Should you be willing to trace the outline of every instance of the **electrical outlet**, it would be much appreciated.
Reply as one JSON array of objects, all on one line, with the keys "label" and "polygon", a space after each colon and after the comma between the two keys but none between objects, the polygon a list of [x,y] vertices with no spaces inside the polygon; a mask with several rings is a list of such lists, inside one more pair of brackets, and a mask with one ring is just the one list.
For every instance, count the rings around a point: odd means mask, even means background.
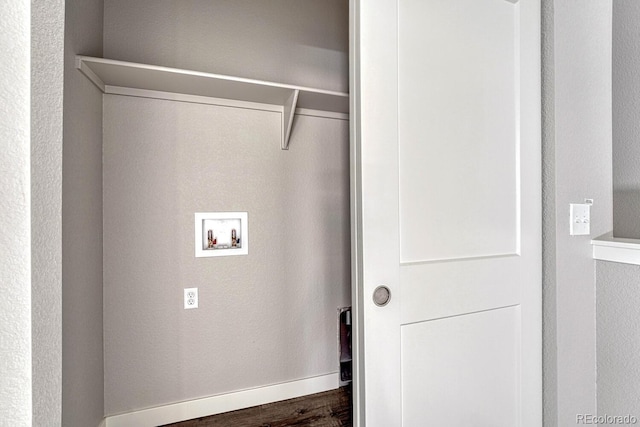
[{"label": "electrical outlet", "polygon": [[184,309],[191,309],[198,308],[198,288],[185,288],[184,291]]}]

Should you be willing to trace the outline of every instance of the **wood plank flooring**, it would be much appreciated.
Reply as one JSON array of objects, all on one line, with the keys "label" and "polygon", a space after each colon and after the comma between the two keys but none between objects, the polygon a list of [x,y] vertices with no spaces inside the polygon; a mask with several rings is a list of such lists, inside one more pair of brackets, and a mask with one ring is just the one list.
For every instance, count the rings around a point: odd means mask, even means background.
[{"label": "wood plank flooring", "polygon": [[321,393],[263,405],[231,412],[205,417],[168,425],[164,427],[304,427],[352,427],[351,392],[350,386]]}]

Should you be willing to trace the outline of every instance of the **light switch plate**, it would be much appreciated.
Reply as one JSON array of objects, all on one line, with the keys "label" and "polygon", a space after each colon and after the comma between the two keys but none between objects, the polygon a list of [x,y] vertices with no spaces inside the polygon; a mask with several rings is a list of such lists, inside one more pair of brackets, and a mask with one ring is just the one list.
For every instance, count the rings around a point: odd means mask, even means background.
[{"label": "light switch plate", "polygon": [[590,235],[590,204],[570,204],[570,235]]}]

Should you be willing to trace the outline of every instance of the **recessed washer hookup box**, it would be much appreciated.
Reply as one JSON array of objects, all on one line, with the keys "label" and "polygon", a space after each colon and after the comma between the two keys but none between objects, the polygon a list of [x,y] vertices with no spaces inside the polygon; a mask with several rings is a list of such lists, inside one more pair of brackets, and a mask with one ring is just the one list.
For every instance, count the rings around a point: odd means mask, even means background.
[{"label": "recessed washer hookup box", "polygon": [[209,212],[207,213],[195,213],[195,257],[206,257],[240,255],[247,255],[249,242],[248,239],[248,212]]}]

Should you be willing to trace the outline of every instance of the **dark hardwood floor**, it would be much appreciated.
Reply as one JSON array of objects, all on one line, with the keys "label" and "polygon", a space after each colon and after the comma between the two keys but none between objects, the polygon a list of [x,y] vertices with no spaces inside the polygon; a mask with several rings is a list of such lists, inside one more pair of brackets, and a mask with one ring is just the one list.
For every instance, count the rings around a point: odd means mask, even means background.
[{"label": "dark hardwood floor", "polygon": [[258,406],[241,410],[210,416],[168,425],[164,427],[285,427],[289,426],[302,427],[352,427],[351,390],[349,386],[334,390],[307,396]]}]

